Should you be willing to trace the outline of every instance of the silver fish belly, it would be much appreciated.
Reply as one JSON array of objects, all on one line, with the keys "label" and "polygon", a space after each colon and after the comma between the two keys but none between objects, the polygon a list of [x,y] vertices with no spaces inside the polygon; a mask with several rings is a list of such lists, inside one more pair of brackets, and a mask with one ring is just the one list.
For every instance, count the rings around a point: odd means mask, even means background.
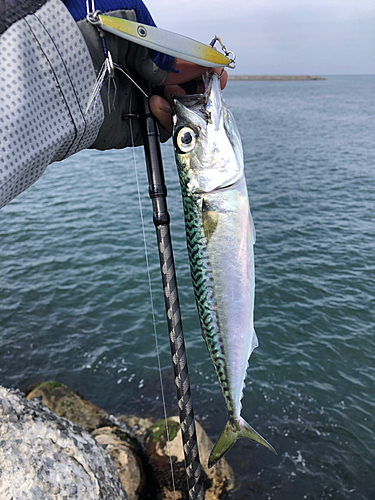
[{"label": "silver fish belly", "polygon": [[253,247],[255,235],[249,204],[244,171],[241,139],[233,117],[223,101],[218,76],[214,74],[209,77],[205,95],[173,96],[173,140],[183,199],[188,251],[193,284],[203,336],[211,356],[226,403],[228,421],[214,446],[209,458],[208,466],[212,468],[240,437],[247,437],[262,444],[273,451],[272,446],[257,433],[241,416],[241,400],[249,357],[258,343],[253,324],[254,291],[255,287]]}]

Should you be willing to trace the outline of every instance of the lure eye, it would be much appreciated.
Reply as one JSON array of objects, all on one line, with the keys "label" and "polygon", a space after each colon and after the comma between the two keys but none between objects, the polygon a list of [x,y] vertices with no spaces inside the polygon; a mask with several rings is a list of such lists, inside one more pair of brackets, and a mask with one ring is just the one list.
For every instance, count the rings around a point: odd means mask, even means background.
[{"label": "lure eye", "polygon": [[186,153],[192,151],[195,147],[197,141],[196,140],[196,135],[194,131],[189,127],[184,127],[178,132],[177,139],[177,145],[180,150],[184,153]]}]

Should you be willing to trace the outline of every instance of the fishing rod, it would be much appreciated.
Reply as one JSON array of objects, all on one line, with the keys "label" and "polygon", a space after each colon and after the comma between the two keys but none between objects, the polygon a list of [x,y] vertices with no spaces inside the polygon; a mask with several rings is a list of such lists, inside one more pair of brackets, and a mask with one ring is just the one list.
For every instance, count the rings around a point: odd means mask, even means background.
[{"label": "fishing rod", "polygon": [[[148,95],[151,95],[151,85],[144,80],[138,85],[124,70],[114,63],[102,36],[103,48],[106,60],[91,98],[95,97],[107,72],[113,78],[115,68],[119,70],[132,80],[139,90],[142,111],[139,115],[144,147],[149,188],[149,194],[152,201],[154,223],[156,231],[171,351],[183,444],[188,490],[190,500],[204,500],[204,493],[199,456],[184,339],[170,232],[170,219],[166,201],[167,191],[165,185],[158,126],[149,108]],[[214,68],[235,67],[235,57],[234,52],[228,51],[217,36],[207,45],[169,31],[112,16],[106,16],[95,10],[94,0],[91,0],[91,12],[88,0],[86,0],[87,20],[99,29],[107,31],[129,41],[196,64]],[[225,54],[223,54],[213,48],[217,40]],[[90,98],[88,108],[92,105]],[[148,89],[147,93],[142,89]]]},{"label": "fishing rod", "polygon": [[184,339],[178,294],[170,230],[170,218],[166,202],[167,190],[165,185],[158,126],[150,110],[148,98],[142,94],[142,112],[140,117],[149,186],[149,194],[152,201],[153,219],[156,231],[163,288],[171,352],[174,374],[185,461],[189,500],[204,500],[204,494],[195,425]]}]

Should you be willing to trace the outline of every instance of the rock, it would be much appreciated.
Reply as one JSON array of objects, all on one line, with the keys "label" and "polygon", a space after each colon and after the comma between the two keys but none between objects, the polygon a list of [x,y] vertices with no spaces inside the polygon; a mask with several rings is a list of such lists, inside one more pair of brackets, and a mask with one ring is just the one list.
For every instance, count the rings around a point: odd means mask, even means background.
[{"label": "rock", "polygon": [[127,496],[121,485],[117,472],[107,453],[91,436],[88,432],[68,421],[55,415],[45,408],[40,400],[27,401],[20,391],[0,387],[0,500],[8,500],[24,498],[28,500],[126,500]]},{"label": "rock", "polygon": [[[139,452],[140,445],[132,435],[141,436],[146,434],[145,426],[149,427],[153,423],[148,419],[125,418],[117,419],[98,407],[87,401],[80,395],[63,384],[53,381],[49,381],[38,385],[29,392],[26,399],[41,398],[47,408],[60,416],[68,419],[92,432],[92,436],[104,448],[111,458],[116,468],[123,487],[126,491],[130,500],[137,500],[143,489],[145,477],[140,456],[143,452]],[[125,420],[134,428],[131,434],[125,431],[126,427]]]},{"label": "rock", "polygon": [[[181,434],[177,416],[168,420],[168,425],[176,491],[174,497],[168,449],[166,442],[165,423],[163,419],[154,424],[148,419],[124,415],[116,418],[84,399],[78,394],[62,384],[51,381],[40,384],[29,393],[27,398],[41,397],[45,405],[52,411],[91,431],[94,438],[103,446],[115,465],[123,487],[131,500],[142,498],[169,500],[187,499],[186,477]],[[197,435],[206,500],[225,500],[234,487],[233,472],[225,459],[220,460],[211,470],[206,467],[213,444],[200,424],[196,422]]]},{"label": "rock", "polygon": [[95,430],[92,434],[98,443],[102,445],[111,457],[119,475],[122,484],[127,493],[130,500],[138,500],[144,489],[145,483],[145,476],[141,459],[142,451],[137,441],[128,434],[118,429],[111,427],[104,427]]},{"label": "rock", "polygon": [[63,384],[53,381],[49,381],[37,385],[27,394],[27,399],[30,400],[36,397],[41,397],[44,404],[51,411],[55,413],[59,416],[65,418],[90,431],[100,427],[109,425],[110,421],[110,417],[108,413],[86,400],[80,395]]},{"label": "rock", "polygon": [[[153,468],[153,472],[163,491],[163,493],[156,498],[164,499],[173,493],[170,468],[169,453],[172,457],[173,467],[175,477],[176,493],[176,498],[187,499],[186,480],[182,442],[182,436],[177,417],[168,418],[168,429],[170,442],[168,447],[166,436],[165,423],[163,419],[155,423],[150,429],[149,435],[146,440],[146,453]],[[196,429],[200,458],[202,469],[202,476],[205,493],[205,500],[215,500],[219,499],[223,500],[229,496],[229,492],[234,489],[234,477],[232,469],[224,458],[211,469],[207,467],[208,458],[213,446],[213,444],[200,424],[196,421]]]},{"label": "rock", "polygon": [[125,425],[128,431],[131,436],[136,438],[139,443],[144,447],[146,438],[147,438],[148,432],[150,428],[153,424],[152,420],[148,418],[141,418],[134,415],[120,415],[117,419],[120,423]]}]

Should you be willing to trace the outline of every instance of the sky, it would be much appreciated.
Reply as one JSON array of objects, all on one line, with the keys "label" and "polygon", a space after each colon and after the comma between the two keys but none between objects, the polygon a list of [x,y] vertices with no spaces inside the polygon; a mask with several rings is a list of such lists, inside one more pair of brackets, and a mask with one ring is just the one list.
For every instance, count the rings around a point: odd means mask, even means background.
[{"label": "sky", "polygon": [[230,74],[253,74],[257,75],[300,74],[327,75],[375,74],[375,0],[144,0],[158,27],[185,35],[208,44],[215,35],[220,36],[227,49],[235,51],[237,59],[237,68]]}]

